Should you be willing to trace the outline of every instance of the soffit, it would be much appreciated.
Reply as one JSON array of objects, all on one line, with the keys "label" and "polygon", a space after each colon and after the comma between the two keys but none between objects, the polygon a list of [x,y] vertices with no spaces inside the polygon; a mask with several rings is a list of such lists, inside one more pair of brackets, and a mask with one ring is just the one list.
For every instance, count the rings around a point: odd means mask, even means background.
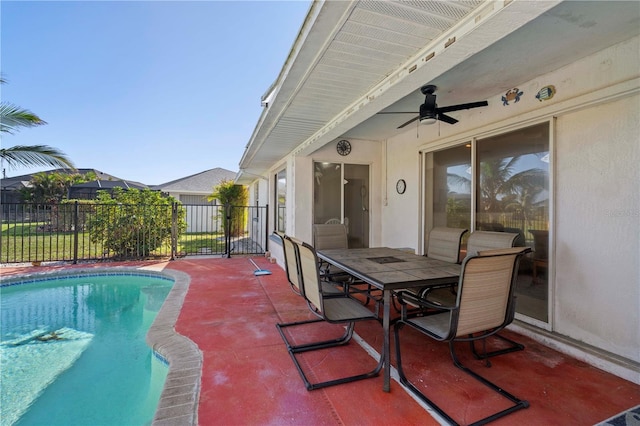
[{"label": "soffit", "polygon": [[[376,140],[390,138],[399,132],[396,127],[411,117],[375,114],[382,110],[414,110],[424,100],[418,88],[425,83],[437,84],[444,105],[483,99],[544,73],[558,68],[638,33],[639,4],[635,2],[557,1],[532,2],[460,1],[334,1],[314,3],[288,60],[274,86],[275,90],[257,125],[240,163],[240,176],[261,175],[291,152],[307,154],[340,136]],[[455,42],[444,48],[455,37]]]},{"label": "soffit", "polygon": [[241,169],[249,168],[257,170],[269,167],[311,136],[362,95],[373,88],[428,44],[458,23],[484,2],[480,0],[417,1],[331,1],[314,3],[306,23],[297,41],[302,47],[295,45],[289,60],[275,85],[278,91],[264,111],[240,164]]}]

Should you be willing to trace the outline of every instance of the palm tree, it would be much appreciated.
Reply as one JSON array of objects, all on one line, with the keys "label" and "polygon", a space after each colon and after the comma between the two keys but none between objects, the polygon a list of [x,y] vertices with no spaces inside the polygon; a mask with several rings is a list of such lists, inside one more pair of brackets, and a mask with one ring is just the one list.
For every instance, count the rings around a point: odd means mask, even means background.
[{"label": "palm tree", "polygon": [[[0,107],[0,116],[2,120],[0,123],[0,131],[12,134],[22,127],[34,127],[40,125],[48,124],[35,114],[28,110],[19,107],[10,103],[3,102]],[[0,82],[5,83],[1,79]]]},{"label": "palm tree", "polygon": [[500,158],[483,160],[480,165],[481,171],[480,185],[481,203],[483,211],[491,213],[501,210],[501,206],[500,199],[502,195],[507,195],[513,192],[513,183],[510,179],[514,172],[514,167],[521,157],[520,155],[507,159]]},{"label": "palm tree", "polygon": [[[487,213],[490,220],[492,214],[507,211],[520,211],[525,223],[529,223],[534,208],[533,204],[548,186],[548,172],[542,169],[534,168],[516,172],[516,165],[523,155],[518,155],[513,157],[483,160],[480,165],[480,200],[478,213]],[[455,187],[464,188],[470,191],[471,182],[469,178],[450,173],[447,177],[448,188]],[[455,212],[458,206],[453,198],[448,197],[447,212]]]},{"label": "palm tree", "polygon": [[214,192],[207,197],[208,201],[218,200],[223,206],[225,211],[220,213],[222,219],[223,229],[225,233],[225,238],[229,238],[232,236],[240,236],[244,231],[244,227],[246,219],[244,216],[244,209],[234,209],[234,207],[247,205],[248,199],[248,192],[247,188],[241,185],[236,185],[232,180],[224,180],[214,187]]},{"label": "palm tree", "polygon": [[10,169],[19,165],[27,167],[34,166],[49,166],[75,169],[73,163],[68,159],[64,153],[55,148],[44,145],[22,146],[18,145],[10,148],[4,148],[0,149],[0,159],[4,165],[5,160]]},{"label": "palm tree", "polygon": [[[76,169],[73,164],[64,153],[57,149],[46,145],[22,146],[18,145],[10,148],[0,148],[0,158],[3,168],[5,160],[10,169],[19,166],[49,166]],[[24,127],[31,127],[48,124],[35,114],[30,111],[3,101],[0,105],[0,133],[7,133],[12,134]],[[4,78],[0,77],[0,85],[6,82]]]},{"label": "palm tree", "polygon": [[484,211],[489,212],[502,211],[507,204],[517,201],[523,206],[527,206],[540,193],[548,186],[548,176],[545,170],[537,168],[529,169],[514,173],[515,165],[522,156],[515,156],[510,159],[501,159],[482,161],[481,166],[481,200]]},{"label": "palm tree", "polygon": [[522,220],[522,229],[526,226],[531,226],[531,221],[535,216],[535,203],[539,197],[548,187],[548,174],[544,169],[534,168],[517,173],[509,178],[509,185],[511,192],[504,200],[505,204],[504,211],[511,211],[520,212]]}]

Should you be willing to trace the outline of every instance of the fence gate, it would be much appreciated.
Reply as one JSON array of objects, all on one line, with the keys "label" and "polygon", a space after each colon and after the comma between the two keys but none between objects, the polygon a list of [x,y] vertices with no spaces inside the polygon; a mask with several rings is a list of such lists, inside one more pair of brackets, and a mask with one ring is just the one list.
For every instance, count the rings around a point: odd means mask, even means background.
[{"label": "fence gate", "polygon": [[268,218],[267,214],[268,210],[267,206],[229,206],[213,205],[183,204],[187,228],[179,240],[177,254],[179,256],[212,255],[263,254],[267,248],[268,233],[267,228]]}]

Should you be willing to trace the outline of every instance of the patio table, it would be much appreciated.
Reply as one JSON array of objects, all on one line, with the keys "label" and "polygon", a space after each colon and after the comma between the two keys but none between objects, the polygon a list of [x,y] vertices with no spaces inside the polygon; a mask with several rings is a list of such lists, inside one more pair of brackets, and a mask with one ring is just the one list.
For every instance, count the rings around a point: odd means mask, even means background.
[{"label": "patio table", "polygon": [[414,254],[403,250],[384,247],[377,248],[341,249],[329,249],[317,251],[317,257],[337,267],[383,292],[383,346],[382,351],[384,378],[383,391],[390,392],[390,310],[392,291],[406,288],[435,286],[457,282],[461,271],[461,265],[438,260]]}]

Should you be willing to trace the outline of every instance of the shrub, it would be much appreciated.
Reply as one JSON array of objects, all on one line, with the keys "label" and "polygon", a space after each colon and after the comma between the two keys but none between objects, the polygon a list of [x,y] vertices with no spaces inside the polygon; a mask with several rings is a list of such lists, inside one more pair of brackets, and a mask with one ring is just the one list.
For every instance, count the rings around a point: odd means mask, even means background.
[{"label": "shrub", "polygon": [[165,244],[171,244],[172,232],[172,210],[175,205],[177,226],[175,240],[186,228],[186,224],[182,205],[172,197],[164,197],[158,191],[130,189],[126,190],[115,187],[112,194],[105,191],[99,191],[96,202],[96,211],[87,222],[88,231],[92,242],[101,243],[104,248],[112,252],[117,256],[130,257],[147,257],[155,250]]},{"label": "shrub", "polygon": [[[237,185],[232,181],[225,180],[215,187],[213,193],[207,197],[209,201],[217,200],[225,207],[219,214],[221,220],[222,218],[223,227],[226,237],[230,231],[232,236],[238,236],[242,234],[246,226],[247,219],[245,213],[245,209],[234,209],[233,207],[247,206],[248,200],[248,192],[247,188],[241,185]],[[227,229],[227,222],[225,216],[229,217],[229,222],[230,230]]]}]

